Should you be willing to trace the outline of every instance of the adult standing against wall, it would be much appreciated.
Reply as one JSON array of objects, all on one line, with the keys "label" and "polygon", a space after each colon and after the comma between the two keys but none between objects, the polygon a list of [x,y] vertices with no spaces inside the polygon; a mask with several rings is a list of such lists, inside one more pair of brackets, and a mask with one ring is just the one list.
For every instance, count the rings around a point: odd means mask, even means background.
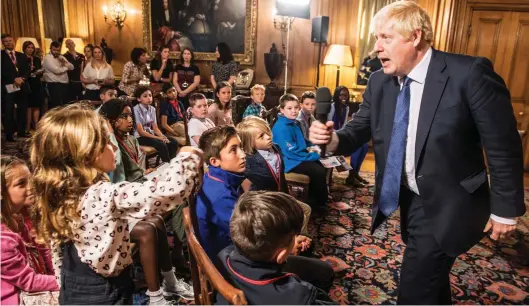
[{"label": "adult standing against wall", "polygon": [[[492,228],[491,239],[501,239],[516,228],[516,217],[523,215],[525,211],[524,199],[522,149],[508,89],[500,76],[494,72],[492,64],[488,59],[435,51],[431,46],[433,35],[430,19],[425,11],[414,1],[397,1],[385,7],[374,16],[372,26],[376,38],[375,47],[384,70],[371,74],[359,111],[341,130],[332,133],[332,121],[324,125],[316,121],[311,125],[309,139],[316,144],[329,143],[326,149],[340,153],[351,153],[372,138],[377,166],[376,185],[373,208],[373,230],[400,206],[402,238],[406,244],[401,271],[398,298],[399,304],[452,304],[449,273],[457,256],[467,251],[483,237],[485,232]],[[482,150],[486,152],[490,179],[490,187]]]},{"label": "adult standing against wall", "polygon": [[114,85],[115,79],[112,66],[107,62],[105,54],[103,50],[100,46],[93,46],[93,59],[85,66],[81,76],[81,79],[86,89],[84,99],[95,101],[100,101],[100,89],[102,85]]},{"label": "adult standing against wall", "polygon": [[30,87],[27,85],[28,69],[27,59],[25,55],[14,50],[15,45],[13,37],[8,34],[2,34],[1,38],[4,48],[1,52],[1,67],[2,119],[7,141],[14,141],[15,117],[15,102],[17,105],[16,121],[18,133],[17,137],[24,137],[28,136],[25,130],[26,124],[27,95]]},{"label": "adult standing against wall", "polygon": [[22,50],[27,58],[29,70],[28,73],[28,84],[30,88],[30,93],[27,100],[28,101],[27,105],[28,105],[26,120],[26,131],[30,132],[32,120],[35,130],[40,117],[40,110],[42,109],[44,102],[44,94],[41,79],[43,72],[41,60],[36,54],[35,49],[35,45],[30,41],[25,41],[22,46]]},{"label": "adult standing against wall", "polygon": [[200,71],[197,65],[194,64],[194,54],[191,49],[186,47],[181,53],[181,64],[177,65],[174,72],[173,77],[173,83],[178,93],[178,98],[183,104],[186,109],[189,107],[189,96],[194,93],[196,89],[200,83]]},{"label": "adult standing against wall", "polygon": [[86,60],[84,55],[76,52],[75,48],[76,46],[73,40],[67,39],[65,42],[67,49],[68,49],[64,55],[65,58],[74,66],[73,70],[68,71],[69,86],[68,101],[75,101],[80,100],[83,94],[83,88],[80,77],[84,67],[84,64]]},{"label": "adult standing against wall", "polygon": [[210,78],[211,83],[214,89],[216,88],[218,83],[224,81],[228,82],[230,86],[234,87],[233,86],[238,72],[238,65],[234,60],[233,55],[229,46],[225,43],[222,42],[217,45],[216,50],[217,61],[213,63],[212,68],[212,72]]},{"label": "adult standing against wall", "polygon": [[50,46],[50,52],[44,57],[43,62],[44,73],[43,77],[47,87],[50,99],[49,98],[48,109],[51,109],[55,107],[65,105],[68,101],[68,88],[69,80],[67,72],[73,70],[74,66],[63,56],[60,53],[61,45],[58,41],[53,41]]}]

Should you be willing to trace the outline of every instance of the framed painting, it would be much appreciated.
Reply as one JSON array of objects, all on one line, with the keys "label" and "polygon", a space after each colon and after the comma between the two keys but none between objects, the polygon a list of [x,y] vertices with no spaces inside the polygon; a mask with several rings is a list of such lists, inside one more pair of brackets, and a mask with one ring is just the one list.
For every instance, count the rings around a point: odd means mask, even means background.
[{"label": "framed painting", "polygon": [[218,42],[225,42],[230,46],[235,60],[244,65],[253,65],[255,56],[257,17],[257,0],[142,0],[143,30],[143,40],[146,49],[152,54],[162,45],[169,45],[172,57],[177,57],[183,48],[190,47],[194,52],[196,60],[216,60],[215,50]]}]

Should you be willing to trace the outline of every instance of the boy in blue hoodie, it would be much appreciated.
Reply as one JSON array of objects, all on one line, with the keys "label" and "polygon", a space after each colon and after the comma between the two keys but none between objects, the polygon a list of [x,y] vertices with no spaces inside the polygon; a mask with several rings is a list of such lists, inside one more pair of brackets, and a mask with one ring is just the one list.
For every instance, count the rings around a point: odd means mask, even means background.
[{"label": "boy in blue hoodie", "polygon": [[300,106],[297,97],[291,94],[285,94],[280,99],[280,114],[278,114],[277,120],[272,129],[273,138],[273,142],[280,147],[284,161],[285,172],[292,172],[306,175],[310,177],[309,192],[309,204],[313,207],[323,206],[327,202],[328,194],[328,190],[326,180],[326,171],[319,161],[320,156],[317,152],[309,151],[310,142],[306,141],[299,123],[296,119],[300,111]]},{"label": "boy in blue hoodie", "polygon": [[236,202],[243,191],[241,185],[245,178],[244,174],[246,159],[245,154],[241,147],[241,142],[233,126],[219,126],[205,132],[201,136],[198,147],[204,151],[204,158],[208,166],[208,171],[204,176],[202,188],[197,195],[196,204],[196,211],[198,222],[198,236],[202,246],[212,261],[215,261],[217,254],[231,243],[229,228],[230,219]]}]

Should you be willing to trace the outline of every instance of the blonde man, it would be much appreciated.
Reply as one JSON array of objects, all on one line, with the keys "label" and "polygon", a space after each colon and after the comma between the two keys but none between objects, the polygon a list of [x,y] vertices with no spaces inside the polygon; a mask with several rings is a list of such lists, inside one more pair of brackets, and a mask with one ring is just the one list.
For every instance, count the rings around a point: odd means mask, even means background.
[{"label": "blonde man", "polygon": [[[407,246],[404,254],[399,287],[398,304],[451,304],[449,273],[456,257],[469,249],[484,236],[484,232],[492,228],[491,239],[501,239],[515,229],[516,217],[525,213],[523,183],[522,150],[508,91],[502,78],[494,72],[492,64],[488,59],[446,53],[431,48],[433,37],[429,16],[413,1],[399,1],[386,6],[374,16],[371,29],[376,38],[375,47],[384,68],[372,74],[363,97],[363,103],[353,119],[339,131],[333,132],[331,121],[325,125],[316,121],[311,125],[309,139],[316,144],[328,144],[327,150],[342,154],[350,154],[372,138],[377,166],[376,188],[374,197],[372,230],[376,228],[400,206],[402,237]],[[482,149],[486,152],[491,181],[489,186]]]}]

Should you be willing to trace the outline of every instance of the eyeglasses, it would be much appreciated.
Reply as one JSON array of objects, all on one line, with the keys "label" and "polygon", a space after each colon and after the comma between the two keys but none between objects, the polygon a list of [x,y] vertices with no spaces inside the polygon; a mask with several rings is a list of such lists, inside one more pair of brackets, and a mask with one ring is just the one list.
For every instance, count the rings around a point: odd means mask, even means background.
[{"label": "eyeglasses", "polygon": [[133,116],[132,113],[124,113],[122,114],[121,114],[117,117],[120,119],[126,119],[131,118],[132,120]]}]

